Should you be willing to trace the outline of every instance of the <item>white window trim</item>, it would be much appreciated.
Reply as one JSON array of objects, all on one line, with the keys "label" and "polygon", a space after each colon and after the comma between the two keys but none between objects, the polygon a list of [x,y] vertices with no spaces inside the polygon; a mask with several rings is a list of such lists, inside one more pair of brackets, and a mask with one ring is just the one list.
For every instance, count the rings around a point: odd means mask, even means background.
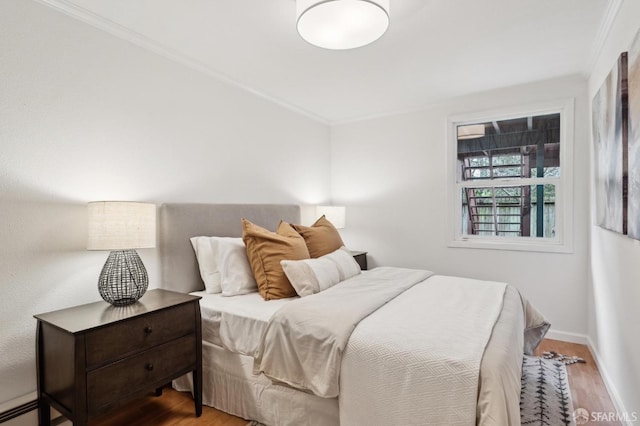
[{"label": "white window trim", "polygon": [[[574,107],[574,98],[527,105],[449,116],[447,126],[447,199],[450,213],[448,227],[448,247],[459,248],[486,249],[563,253],[572,253],[574,228],[573,219],[573,191]],[[534,237],[495,237],[463,235],[460,223],[462,215],[462,193],[457,174],[457,125],[518,118],[530,115],[560,114],[560,154],[561,174],[560,178],[548,179],[562,184],[556,186],[556,224],[556,237],[543,239]],[[518,185],[527,184],[530,179],[519,179],[513,180],[501,179],[490,184],[494,186],[506,186],[517,181]],[[488,186],[485,181],[477,186]],[[544,183],[542,179],[537,179],[536,183]]]}]

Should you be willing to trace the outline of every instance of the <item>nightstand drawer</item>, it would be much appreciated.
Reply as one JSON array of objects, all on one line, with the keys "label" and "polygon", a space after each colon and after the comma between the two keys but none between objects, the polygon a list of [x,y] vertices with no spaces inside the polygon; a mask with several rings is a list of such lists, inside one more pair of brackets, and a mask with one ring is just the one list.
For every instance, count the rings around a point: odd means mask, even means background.
[{"label": "nightstand drawer", "polygon": [[91,331],[86,334],[86,356],[88,369],[122,358],[132,353],[143,350],[179,337],[195,332],[195,313],[193,304],[189,303],[140,317],[120,322],[112,326]]},{"label": "nightstand drawer", "polygon": [[196,335],[189,335],[145,352],[98,369],[87,374],[87,392],[88,410],[90,415],[101,413],[106,410],[120,399],[143,390],[151,390],[155,385],[170,381],[175,376],[176,372],[193,370],[196,363],[195,353],[196,343]]}]

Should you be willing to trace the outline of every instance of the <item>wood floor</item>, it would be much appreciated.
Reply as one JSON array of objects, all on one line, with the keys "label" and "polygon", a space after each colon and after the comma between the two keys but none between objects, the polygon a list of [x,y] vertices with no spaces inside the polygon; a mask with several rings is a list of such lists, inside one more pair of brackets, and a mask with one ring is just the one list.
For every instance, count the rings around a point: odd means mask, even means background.
[{"label": "wood floor", "polygon": [[[113,414],[101,417],[90,423],[91,426],[141,426],[146,425],[163,426],[176,425],[185,426],[196,425],[219,426],[245,426],[247,421],[205,406],[201,418],[196,418],[194,414],[194,405],[190,394],[178,392],[172,389],[166,389],[161,397],[150,396],[133,402]],[[539,348],[539,356],[544,351],[553,351],[568,355],[575,355],[585,359],[587,364],[574,364],[567,367],[574,405],[575,408],[583,408],[590,412],[600,412],[607,413],[615,411],[597,367],[589,351],[587,346],[546,339]],[[601,425],[620,425],[616,422],[593,422],[589,421],[588,426]]]},{"label": "wood floor", "polygon": [[[573,403],[575,409],[582,408],[586,409],[590,413],[604,413],[597,417],[603,419],[610,413],[615,413],[615,409],[599,371],[593,358],[588,348],[584,345],[569,343],[555,340],[545,339],[538,349],[537,354],[541,356],[543,351],[554,351],[562,354],[581,357],[586,361],[586,364],[576,364],[568,365],[567,368]],[[600,426],[621,425],[616,421],[588,421],[587,426],[602,425]]]},{"label": "wood floor", "polygon": [[132,402],[113,414],[103,416],[90,422],[89,426],[171,426],[175,425],[184,426],[196,425],[201,426],[245,426],[248,421],[225,413],[207,406],[203,406],[202,416],[196,419],[195,414],[194,402],[190,393],[176,391],[170,388],[164,388],[162,396],[158,397],[153,393],[143,399]]}]

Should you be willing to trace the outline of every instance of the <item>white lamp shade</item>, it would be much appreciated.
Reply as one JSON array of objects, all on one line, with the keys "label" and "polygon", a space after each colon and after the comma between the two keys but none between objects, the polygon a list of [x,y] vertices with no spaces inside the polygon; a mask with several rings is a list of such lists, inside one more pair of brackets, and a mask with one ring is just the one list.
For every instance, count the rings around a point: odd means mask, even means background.
[{"label": "white lamp shade", "polygon": [[485,136],[485,124],[472,124],[470,125],[459,125],[457,128],[457,136],[459,140],[464,140],[471,139],[480,138]]},{"label": "white lamp shade", "polygon": [[153,248],[156,244],[156,205],[147,203],[102,201],[104,202],[92,202],[88,204],[88,231],[87,250],[125,250],[141,248]]},{"label": "white lamp shade", "polygon": [[369,44],[381,37],[386,31],[389,25],[389,0],[297,0],[297,29],[302,38],[313,45],[327,49],[340,50],[356,48]]},{"label": "white lamp shade", "polygon": [[340,229],[345,228],[346,222],[346,208],[343,206],[316,206],[316,214],[319,218],[323,215],[333,224],[335,228]]}]

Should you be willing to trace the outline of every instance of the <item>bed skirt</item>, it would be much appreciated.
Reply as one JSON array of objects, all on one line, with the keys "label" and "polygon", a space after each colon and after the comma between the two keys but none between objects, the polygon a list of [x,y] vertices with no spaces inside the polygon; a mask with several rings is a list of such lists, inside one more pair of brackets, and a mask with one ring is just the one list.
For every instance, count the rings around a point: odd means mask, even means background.
[{"label": "bed skirt", "polygon": [[[338,398],[322,398],[273,383],[263,375],[258,376],[253,374],[253,358],[235,353],[205,341],[203,347],[203,404],[248,420],[255,420],[270,426],[339,426]],[[188,374],[174,381],[172,386],[179,391],[192,391],[192,375]]]}]

